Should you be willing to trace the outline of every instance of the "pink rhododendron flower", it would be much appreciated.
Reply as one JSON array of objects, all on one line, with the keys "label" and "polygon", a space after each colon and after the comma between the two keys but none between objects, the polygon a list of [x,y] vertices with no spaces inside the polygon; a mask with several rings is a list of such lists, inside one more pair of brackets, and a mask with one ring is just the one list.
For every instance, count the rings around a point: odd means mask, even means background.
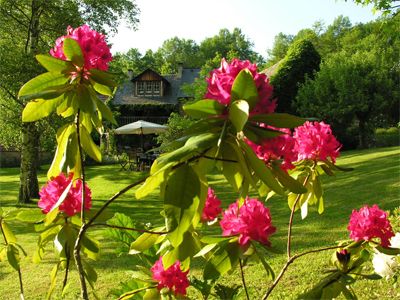
[{"label": "pink rhododendron flower", "polygon": [[183,272],[180,267],[180,262],[178,261],[176,262],[165,271],[162,261],[162,257],[161,256],[157,262],[152,266],[151,270],[153,274],[152,278],[156,281],[158,281],[158,286],[156,287],[160,290],[166,287],[174,292],[175,294],[186,295],[186,290],[189,285],[189,281],[187,275],[189,271]]},{"label": "pink rhododendron flower", "polygon": [[227,210],[223,212],[223,216],[220,225],[223,231],[223,236],[239,235],[239,239],[238,241],[240,245],[245,246],[252,240],[257,241],[265,245],[270,246],[269,236],[275,232],[276,228],[272,224],[270,213],[269,209],[264,206],[258,199],[251,199],[247,197],[243,205],[239,209],[238,202],[232,203]]},{"label": "pink rhododendron flower", "polygon": [[[258,158],[262,160],[267,164],[273,160],[282,160],[281,169],[286,170],[292,169],[295,167],[292,163],[297,160],[297,154],[294,150],[295,141],[292,137],[290,129],[280,128],[274,128],[270,126],[265,126],[268,128],[279,131],[284,132],[285,134],[263,141],[261,145],[259,145],[249,140],[246,140],[247,144],[251,147],[258,157]],[[266,125],[260,124],[261,128]]]},{"label": "pink rhododendron flower", "polygon": [[204,222],[208,221],[212,221],[218,217],[218,216],[222,211],[221,205],[221,201],[217,198],[213,189],[209,187],[208,189],[208,193],[207,197],[202,213],[201,220]]},{"label": "pink rhododendron flower", "polygon": [[93,69],[93,68],[106,71],[108,67],[109,62],[113,59],[109,48],[105,40],[105,36],[97,31],[93,30],[87,25],[83,25],[75,29],[71,28],[73,27],[68,26],[67,31],[67,35],[59,37],[56,41],[55,47],[50,50],[50,54],[54,57],[59,59],[66,60],[63,50],[64,38],[70,38],[76,40],[79,44],[82,50],[85,62],[83,67],[87,70]]},{"label": "pink rhododendron flower", "polygon": [[318,160],[325,161],[329,156],[334,164],[339,154],[340,144],[333,135],[329,124],[325,124],[324,122],[312,122],[306,121],[303,125],[296,128],[293,135],[294,141],[295,139],[294,151],[298,153],[298,161],[307,159],[314,160]]},{"label": "pink rhododendron flower", "polygon": [[248,60],[242,61],[238,59],[233,59],[230,64],[224,59],[222,59],[220,68],[213,70],[210,75],[206,80],[208,83],[208,89],[205,98],[217,100],[220,104],[227,105],[231,102],[231,91],[234,80],[241,70],[248,69],[253,76],[258,90],[259,97],[259,101],[251,113],[270,113],[274,112],[276,105],[276,101],[271,99],[273,90],[266,75],[261,73],[258,73],[256,64],[251,64]]},{"label": "pink rhododendron flower", "polygon": [[[64,174],[60,172],[60,175],[47,182],[47,184],[43,187],[39,193],[40,197],[38,204],[39,208],[41,208],[43,213],[47,214],[57,202],[64,191],[71,182],[73,174],[71,173],[67,179]],[[64,201],[59,207],[59,211],[63,212],[69,216],[72,216],[81,211],[82,195],[82,181],[78,179],[71,187]],[[91,208],[91,191],[85,183],[85,209],[88,210]]]},{"label": "pink rhododendron flower", "polygon": [[367,205],[358,210],[360,211],[354,210],[351,215],[349,224],[347,228],[350,232],[350,238],[356,241],[361,241],[363,240],[368,241],[374,238],[380,238],[381,244],[384,247],[388,247],[390,238],[395,235],[393,231],[386,212],[382,210],[376,205],[369,207]]}]

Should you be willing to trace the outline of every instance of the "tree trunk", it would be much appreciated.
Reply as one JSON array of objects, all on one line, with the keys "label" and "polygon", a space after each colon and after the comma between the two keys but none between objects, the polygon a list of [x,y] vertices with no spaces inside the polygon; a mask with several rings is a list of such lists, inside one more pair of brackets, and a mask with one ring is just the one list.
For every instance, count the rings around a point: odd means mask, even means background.
[{"label": "tree trunk", "polygon": [[[21,155],[20,178],[20,185],[18,201],[19,204],[29,203],[32,198],[37,198],[39,195],[39,188],[37,176],[37,170],[39,163],[39,145],[40,133],[37,128],[35,122],[31,123],[22,123],[22,136]],[[42,7],[41,9],[42,2],[37,0],[32,0],[31,7],[31,16],[28,31],[28,35],[25,46],[25,52],[32,55],[32,60],[38,49],[39,31],[39,22],[42,11]]]},{"label": "tree trunk", "polygon": [[22,123],[22,134],[21,157],[20,180],[19,198],[18,201],[19,204],[29,203],[31,198],[38,198],[39,190],[37,175],[37,164],[39,157],[39,133],[36,127],[35,123]]},{"label": "tree trunk", "polygon": [[364,119],[363,118],[359,118],[359,147],[362,149],[364,149],[368,147],[367,138],[368,133],[367,132],[366,123]]}]

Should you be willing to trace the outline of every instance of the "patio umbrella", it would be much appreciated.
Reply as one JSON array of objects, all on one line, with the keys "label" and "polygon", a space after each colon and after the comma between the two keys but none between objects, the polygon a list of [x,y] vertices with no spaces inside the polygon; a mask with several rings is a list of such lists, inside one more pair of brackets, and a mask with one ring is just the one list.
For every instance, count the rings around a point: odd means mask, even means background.
[{"label": "patio umbrella", "polygon": [[142,149],[143,147],[143,135],[149,134],[153,134],[162,132],[166,131],[168,127],[163,125],[158,124],[145,121],[141,120],[134,122],[115,129],[115,133],[118,134],[134,134],[141,135],[142,137]]}]

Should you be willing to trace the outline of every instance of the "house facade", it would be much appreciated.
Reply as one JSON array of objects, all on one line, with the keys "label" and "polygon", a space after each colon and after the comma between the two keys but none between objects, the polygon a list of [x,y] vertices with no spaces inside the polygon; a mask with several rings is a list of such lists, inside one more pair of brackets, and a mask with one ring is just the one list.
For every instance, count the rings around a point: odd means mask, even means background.
[{"label": "house facade", "polygon": [[149,68],[134,77],[132,71],[128,72],[129,79],[124,83],[122,87],[118,89],[114,97],[113,104],[120,107],[120,116],[118,122],[120,126],[136,121],[140,119],[161,124],[166,122],[171,112],[179,110],[179,100],[191,98],[182,91],[182,85],[193,83],[196,77],[198,77],[200,69],[192,69],[179,67],[177,74],[167,75],[161,75],[155,71]]}]

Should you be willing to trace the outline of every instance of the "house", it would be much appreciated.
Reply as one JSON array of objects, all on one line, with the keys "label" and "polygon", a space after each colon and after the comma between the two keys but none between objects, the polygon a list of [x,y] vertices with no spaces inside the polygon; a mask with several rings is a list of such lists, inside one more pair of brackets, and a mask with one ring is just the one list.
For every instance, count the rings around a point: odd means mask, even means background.
[{"label": "house", "polygon": [[182,91],[183,84],[191,84],[199,74],[200,69],[190,69],[179,66],[177,74],[167,75],[161,75],[149,68],[145,70],[137,76],[133,76],[132,71],[128,71],[128,75],[129,79],[123,85],[116,93],[114,97],[113,104],[120,107],[120,116],[118,122],[120,126],[136,121],[140,119],[147,121],[159,123],[165,123],[172,111],[177,111],[179,106],[179,100],[191,98]]}]

